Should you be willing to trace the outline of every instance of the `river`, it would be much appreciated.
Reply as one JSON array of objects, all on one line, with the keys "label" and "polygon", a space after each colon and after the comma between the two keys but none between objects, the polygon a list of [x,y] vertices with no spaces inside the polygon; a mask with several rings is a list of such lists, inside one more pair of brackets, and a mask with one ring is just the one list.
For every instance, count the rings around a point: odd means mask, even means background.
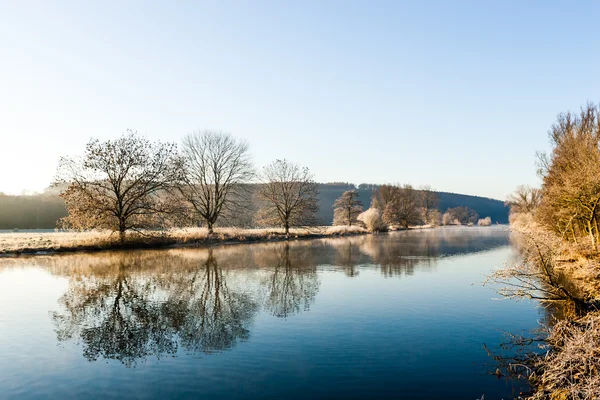
[{"label": "river", "polygon": [[101,398],[322,399],[402,398],[407,399],[510,399],[520,391],[518,384],[490,374],[495,368],[483,345],[493,349],[506,339],[503,332],[522,332],[537,328],[540,311],[534,302],[499,300],[492,287],[480,285],[489,272],[517,259],[503,227],[432,229],[330,239],[220,246],[212,249],[179,249],[89,253],[0,259],[0,398]]}]

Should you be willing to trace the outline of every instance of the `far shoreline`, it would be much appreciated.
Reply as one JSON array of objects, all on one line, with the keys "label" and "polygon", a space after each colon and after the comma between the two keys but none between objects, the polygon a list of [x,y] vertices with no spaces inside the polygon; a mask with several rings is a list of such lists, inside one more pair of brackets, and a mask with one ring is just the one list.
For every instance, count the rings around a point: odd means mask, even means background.
[{"label": "far shoreline", "polygon": [[153,232],[149,235],[132,233],[125,243],[120,244],[115,233],[90,231],[78,232],[37,232],[33,231],[25,232],[5,232],[0,234],[0,258],[11,258],[41,256],[47,256],[74,253],[94,253],[106,251],[164,249],[175,248],[206,248],[230,245],[322,239],[388,233],[402,231],[432,229],[441,227],[424,225],[405,228],[399,228],[378,232],[371,232],[359,226],[332,226],[305,228],[293,228],[288,238],[279,228],[263,229],[251,229],[217,228],[213,234],[209,235],[206,229],[200,228],[179,229],[174,231],[168,231],[160,235]]},{"label": "far shoreline", "polygon": [[[117,239],[117,235],[106,232],[96,232],[92,231],[82,232],[7,232],[0,234],[0,246],[5,247],[1,237],[13,237],[8,249],[0,248],[0,258],[12,258],[38,256],[46,256],[81,252],[94,253],[106,251],[164,249],[175,248],[207,248],[228,245],[307,240],[373,234],[365,229],[357,226],[343,227],[322,227],[295,229],[287,236],[275,229],[234,229],[226,228],[216,229],[214,233],[210,235],[202,229],[195,228],[178,230],[176,234],[169,232],[162,234],[152,233],[148,235],[132,233],[122,245]],[[31,244],[31,238],[40,245]]]},{"label": "far shoreline", "polygon": [[[278,228],[263,229],[259,228],[242,229],[236,228],[218,228],[210,236],[205,228],[189,228],[163,232],[153,231],[148,235],[133,233],[123,245],[118,241],[116,233],[92,231],[75,232],[67,231],[43,231],[39,230],[0,232],[0,258],[11,258],[45,256],[78,253],[96,253],[108,251],[148,250],[184,248],[207,248],[231,245],[323,239],[379,234],[387,234],[396,232],[446,228],[486,228],[490,226],[480,226],[456,225],[440,226],[420,225],[407,228],[401,227],[374,232],[369,231],[359,226],[323,226],[292,229],[289,236],[283,235],[283,230]],[[32,246],[32,241],[40,244]]]}]

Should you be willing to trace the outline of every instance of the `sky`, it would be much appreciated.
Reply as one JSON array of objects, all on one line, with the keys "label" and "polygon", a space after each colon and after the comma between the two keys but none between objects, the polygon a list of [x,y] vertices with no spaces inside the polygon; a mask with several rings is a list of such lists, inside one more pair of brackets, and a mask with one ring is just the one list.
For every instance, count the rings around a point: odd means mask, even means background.
[{"label": "sky", "polygon": [[587,102],[600,102],[599,60],[597,23],[600,3],[536,1],[285,1],[72,1],[0,0],[0,192],[16,193],[41,191],[52,182],[60,156],[81,154],[90,138],[113,139],[132,128],[154,140],[180,142],[184,135],[200,129],[222,130],[249,141],[257,168],[282,157],[309,168],[318,182],[409,183],[416,187],[428,185],[437,190],[503,199],[519,184],[540,185],[536,172],[536,151],[549,151],[548,131],[559,112],[576,111]]}]

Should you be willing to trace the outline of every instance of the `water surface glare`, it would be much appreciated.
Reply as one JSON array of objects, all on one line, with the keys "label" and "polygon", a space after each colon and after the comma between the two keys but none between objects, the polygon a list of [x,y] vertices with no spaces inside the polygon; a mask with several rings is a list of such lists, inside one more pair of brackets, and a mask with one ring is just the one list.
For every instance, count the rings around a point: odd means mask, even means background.
[{"label": "water surface glare", "polygon": [[212,249],[180,249],[79,254],[0,259],[0,398],[101,398],[321,399],[401,398],[406,399],[510,399],[516,394],[514,384],[489,374],[492,362],[482,345],[493,348],[506,339],[502,331],[519,332],[536,328],[539,315],[534,303],[495,300],[495,291],[480,284],[491,270],[515,259],[504,228],[493,228],[449,228],[319,240],[223,246]]}]

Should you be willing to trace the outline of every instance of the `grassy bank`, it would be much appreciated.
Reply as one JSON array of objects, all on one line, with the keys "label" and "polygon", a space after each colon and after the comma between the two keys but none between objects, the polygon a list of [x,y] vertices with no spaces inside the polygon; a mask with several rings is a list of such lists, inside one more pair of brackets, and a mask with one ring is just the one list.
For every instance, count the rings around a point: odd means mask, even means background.
[{"label": "grassy bank", "polygon": [[286,237],[281,228],[261,229],[217,228],[211,235],[206,228],[197,228],[175,229],[164,231],[131,232],[127,234],[125,242],[121,243],[118,234],[107,231],[67,232],[52,232],[40,233],[16,232],[0,234],[0,255],[8,256],[24,254],[37,254],[84,251],[94,251],[125,248],[155,248],[173,246],[199,246],[223,243],[289,240],[330,237],[363,234],[369,233],[364,228],[357,226],[326,226],[322,227],[296,228],[290,230],[290,236]]}]

